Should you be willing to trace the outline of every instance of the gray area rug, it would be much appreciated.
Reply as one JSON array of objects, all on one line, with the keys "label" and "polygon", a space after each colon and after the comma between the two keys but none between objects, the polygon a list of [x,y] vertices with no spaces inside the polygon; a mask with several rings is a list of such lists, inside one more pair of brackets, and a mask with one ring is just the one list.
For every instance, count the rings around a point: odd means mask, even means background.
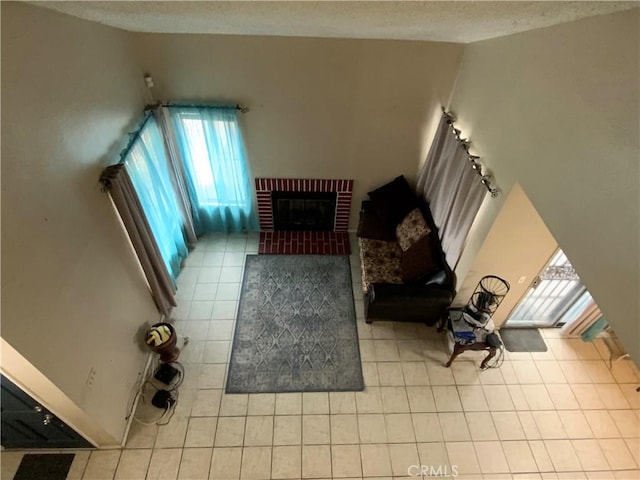
[{"label": "gray area rug", "polygon": [[547,352],[547,347],[545,341],[537,328],[502,328],[499,332],[505,347],[510,352]]},{"label": "gray area rug", "polygon": [[356,325],[349,258],[345,256],[299,255],[247,255],[227,381],[226,393],[341,391],[358,391],[364,389]]}]

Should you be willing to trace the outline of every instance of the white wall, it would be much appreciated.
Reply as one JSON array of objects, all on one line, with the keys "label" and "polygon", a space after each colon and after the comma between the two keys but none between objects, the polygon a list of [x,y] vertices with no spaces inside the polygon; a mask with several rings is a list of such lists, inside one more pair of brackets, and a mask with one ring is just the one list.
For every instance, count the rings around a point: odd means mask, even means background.
[{"label": "white wall", "polygon": [[[594,18],[467,45],[450,107],[460,119],[456,124],[473,142],[473,149],[493,172],[504,194],[498,199],[488,199],[481,210],[464,255],[457,269],[460,280],[465,278],[505,200],[505,194],[516,181],[520,183],[538,212],[635,361],[640,361],[639,256],[640,220],[639,167],[639,91],[640,67],[639,9]],[[505,251],[510,248],[513,239],[505,232],[502,246]],[[495,264],[501,263],[502,254],[494,253]]]},{"label": "white wall", "polygon": [[[136,336],[142,325],[159,319],[126,237],[120,229],[107,195],[100,191],[97,180],[102,167],[113,162],[120,142],[134,121],[141,116],[144,103],[143,75],[130,51],[127,33],[22,3],[2,3],[2,336],[119,443],[125,430],[125,416],[133,385],[146,357]],[[93,388],[85,386],[91,366],[97,371]]]},{"label": "white wall", "polygon": [[423,158],[425,138],[432,138],[440,106],[448,102],[462,53],[462,46],[447,43],[237,36],[135,34],[140,65],[154,77],[156,97],[165,101],[201,101],[212,100],[238,102],[251,108],[251,112],[242,117],[248,154],[254,177],[355,178],[351,227],[355,229],[360,202],[369,190],[385,183],[401,173],[415,181],[418,162]]}]

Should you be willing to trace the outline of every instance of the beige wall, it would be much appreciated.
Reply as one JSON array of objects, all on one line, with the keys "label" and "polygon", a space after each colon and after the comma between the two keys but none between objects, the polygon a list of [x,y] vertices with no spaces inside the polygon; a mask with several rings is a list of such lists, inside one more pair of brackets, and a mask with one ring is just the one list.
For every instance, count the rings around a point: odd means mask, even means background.
[{"label": "beige wall", "polygon": [[[117,148],[134,120],[140,117],[144,103],[143,75],[129,49],[128,36],[123,32],[26,4],[2,3],[2,337],[119,443],[126,425],[125,416],[137,374],[144,366],[145,354],[135,336],[142,325],[159,319],[127,240],[117,222],[107,195],[100,191],[97,180],[102,167],[114,160]],[[92,389],[85,384],[91,367],[97,370]],[[3,368],[10,370],[9,359],[3,357]]]},{"label": "beige wall", "polygon": [[[516,182],[508,194],[502,207],[468,273],[458,290],[454,305],[463,305],[467,303],[481,278],[486,274],[496,275],[508,281],[511,287],[509,292],[504,299],[493,317],[495,325],[499,328],[508,317],[511,311],[527,291],[535,278],[557,249],[557,243],[536,211],[520,185]],[[521,277],[525,277],[521,284],[517,282]]]},{"label": "beige wall", "polygon": [[254,177],[350,178],[355,179],[351,226],[355,229],[359,204],[369,190],[401,174],[414,181],[426,138],[431,138],[435,128],[434,115],[449,98],[462,53],[462,45],[424,42],[347,40],[275,37],[137,34],[135,38],[141,66],[154,77],[156,97],[165,101],[202,101],[211,100],[239,102],[251,108],[251,112],[242,118],[249,157]]},{"label": "beige wall", "polygon": [[[640,219],[639,170],[639,9],[589,19],[467,45],[451,104],[459,119],[457,125],[473,142],[473,148],[492,171],[503,192],[508,192],[516,181],[520,183],[547,226],[576,269],[588,289],[636,362],[640,361],[639,258]],[[496,200],[488,199],[481,210],[464,255],[457,269],[460,278],[464,279],[479,251],[489,274],[492,256],[497,266],[506,258],[498,250],[492,255],[481,248],[506,198],[504,194]],[[505,249],[510,246],[505,232]]]}]

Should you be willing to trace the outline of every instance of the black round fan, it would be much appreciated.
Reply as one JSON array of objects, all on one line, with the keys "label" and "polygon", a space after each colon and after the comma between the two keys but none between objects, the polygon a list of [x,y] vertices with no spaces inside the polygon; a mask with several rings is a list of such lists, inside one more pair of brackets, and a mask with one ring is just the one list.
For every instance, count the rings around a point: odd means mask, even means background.
[{"label": "black round fan", "polygon": [[510,289],[510,284],[505,280],[499,277],[493,275],[489,275],[483,277],[479,282],[470,298],[468,306],[472,311],[488,314],[492,316]]}]

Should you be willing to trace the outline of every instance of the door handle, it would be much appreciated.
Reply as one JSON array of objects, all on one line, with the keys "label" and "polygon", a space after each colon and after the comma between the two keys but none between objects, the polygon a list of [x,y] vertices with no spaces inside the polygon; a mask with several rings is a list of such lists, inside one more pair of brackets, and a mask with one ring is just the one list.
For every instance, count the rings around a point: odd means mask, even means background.
[{"label": "door handle", "polygon": [[46,427],[47,426],[51,423],[53,419],[53,415],[52,415],[48,413],[44,415],[43,423]]}]

